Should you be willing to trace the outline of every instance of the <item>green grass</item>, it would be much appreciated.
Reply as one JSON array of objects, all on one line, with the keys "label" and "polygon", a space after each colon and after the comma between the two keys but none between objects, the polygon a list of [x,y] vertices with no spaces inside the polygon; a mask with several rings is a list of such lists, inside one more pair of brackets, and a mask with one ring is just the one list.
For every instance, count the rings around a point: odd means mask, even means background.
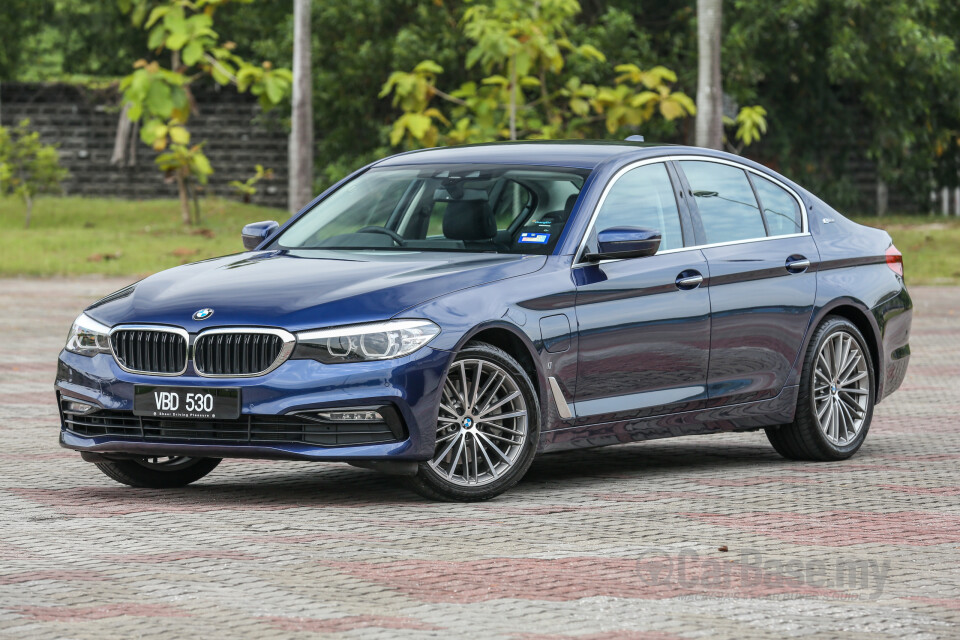
[{"label": "green grass", "polygon": [[886,216],[882,218],[872,217],[856,217],[856,221],[862,224],[885,229],[891,236],[897,248],[902,252],[904,257],[905,279],[908,285],[960,285],[960,219],[954,217],[932,216]]},{"label": "green grass", "polygon": [[[0,224],[3,230],[0,252],[0,276],[46,276],[91,274],[143,276],[184,263],[241,251],[240,230],[244,224],[261,220],[286,220],[287,214],[283,210],[252,206],[224,199],[212,198],[202,201],[203,223],[198,227],[185,227],[180,223],[178,202],[174,199],[138,201],[69,197],[39,199],[36,204],[31,229],[23,229],[24,209],[18,198],[0,198]],[[886,229],[904,255],[907,284],[960,285],[960,219],[934,216],[924,217],[889,216],[884,218],[857,217],[859,223]]]},{"label": "green grass", "polygon": [[205,199],[201,202],[202,224],[196,227],[186,227],[181,223],[178,202],[174,199],[137,201],[74,197],[37,199],[30,228],[24,229],[24,209],[20,199],[0,197],[0,221],[3,245],[0,249],[0,276],[50,276],[92,274],[142,276],[185,263],[242,251],[240,232],[244,224],[262,220],[286,220],[288,216],[284,210],[253,206],[218,198]]}]

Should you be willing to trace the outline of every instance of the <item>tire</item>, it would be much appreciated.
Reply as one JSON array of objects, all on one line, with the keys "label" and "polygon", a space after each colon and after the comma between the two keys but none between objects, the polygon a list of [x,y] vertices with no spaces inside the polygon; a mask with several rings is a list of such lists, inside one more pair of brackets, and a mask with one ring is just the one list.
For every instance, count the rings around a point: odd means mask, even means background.
[{"label": "tire", "polygon": [[517,361],[504,351],[486,343],[470,342],[455,358],[448,372],[441,395],[437,427],[437,445],[433,459],[419,464],[416,476],[406,479],[412,489],[428,499],[465,502],[488,500],[506,491],[523,477],[535,457],[540,433],[540,412],[537,392],[529,377]]},{"label": "tire", "polygon": [[[870,351],[863,336],[854,324],[839,316],[828,316],[817,329],[805,354],[794,422],[788,424],[764,429],[768,439],[778,453],[789,460],[832,461],[848,459],[858,451],[866,437],[871,423],[875,400],[875,373]],[[835,360],[841,362],[839,374],[834,364]]]},{"label": "tire", "polygon": [[153,457],[133,459],[119,459],[96,463],[97,467],[107,476],[120,483],[139,488],[151,488],[158,489],[183,487],[202,478],[211,472],[222,460],[218,458]]}]

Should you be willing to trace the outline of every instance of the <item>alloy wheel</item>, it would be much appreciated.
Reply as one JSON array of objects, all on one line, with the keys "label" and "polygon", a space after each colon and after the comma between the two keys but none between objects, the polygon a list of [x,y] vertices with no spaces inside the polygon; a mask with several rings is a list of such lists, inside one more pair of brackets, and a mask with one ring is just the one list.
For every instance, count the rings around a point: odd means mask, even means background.
[{"label": "alloy wheel", "polygon": [[436,454],[429,464],[437,474],[451,483],[462,486],[480,486],[494,482],[510,470],[517,462],[528,436],[528,415],[526,402],[517,382],[507,370],[487,360],[477,359],[465,359],[454,363],[444,384],[438,420]]},{"label": "alloy wheel", "polygon": [[817,422],[824,436],[834,445],[844,446],[853,442],[863,427],[867,412],[870,393],[867,361],[857,340],[845,331],[838,331],[827,338],[819,350],[816,363],[813,395]]},{"label": "alloy wheel", "polygon": [[195,458],[180,456],[149,456],[151,457],[140,458],[135,461],[143,467],[160,471],[170,471],[179,469],[190,466],[195,462]]}]

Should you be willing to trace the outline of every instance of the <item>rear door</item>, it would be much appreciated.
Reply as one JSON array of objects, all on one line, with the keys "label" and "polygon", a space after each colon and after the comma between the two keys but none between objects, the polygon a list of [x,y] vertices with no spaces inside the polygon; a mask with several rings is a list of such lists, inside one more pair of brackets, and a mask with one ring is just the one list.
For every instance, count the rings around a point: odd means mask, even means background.
[{"label": "rear door", "polygon": [[815,265],[820,261],[817,249],[805,226],[801,202],[786,186],[732,162],[702,159],[677,161],[695,204],[692,208],[702,250],[708,264],[711,313],[711,349],[707,385],[710,405],[718,405],[754,401],[776,396],[782,389],[798,355],[812,314],[816,291]]},{"label": "rear door", "polygon": [[606,228],[627,226],[657,229],[663,234],[659,254],[640,258],[575,265],[573,274],[577,287],[576,309],[579,328],[579,358],[574,410],[581,424],[661,414],[684,409],[694,409],[705,404],[710,330],[709,295],[700,284],[707,276],[705,259],[699,250],[684,247],[694,242],[693,229],[678,204],[679,181],[668,164],[656,161],[620,172],[601,199],[596,217],[585,241],[588,248],[596,251],[596,233]]}]

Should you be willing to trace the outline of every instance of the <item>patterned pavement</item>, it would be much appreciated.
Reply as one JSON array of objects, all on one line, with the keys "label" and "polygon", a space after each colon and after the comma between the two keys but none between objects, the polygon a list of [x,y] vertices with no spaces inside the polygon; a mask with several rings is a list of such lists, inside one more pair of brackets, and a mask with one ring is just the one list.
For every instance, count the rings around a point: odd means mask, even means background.
[{"label": "patterned pavement", "polygon": [[389,478],[343,465],[288,462],[226,461],[204,480],[181,491],[135,490],[118,485],[59,445],[52,389],[56,357],[71,321],[87,302],[126,283],[116,280],[0,280],[0,334],[6,338],[0,361],[0,575],[0,638],[294,637],[369,638],[473,637],[667,640],[685,638],[960,638],[960,332],[960,289],[915,289],[913,360],[903,389],[878,407],[867,443],[853,460],[828,464],[794,463],[778,458],[761,433],[690,437],[542,457],[518,487],[490,504],[462,505],[424,502]]}]

